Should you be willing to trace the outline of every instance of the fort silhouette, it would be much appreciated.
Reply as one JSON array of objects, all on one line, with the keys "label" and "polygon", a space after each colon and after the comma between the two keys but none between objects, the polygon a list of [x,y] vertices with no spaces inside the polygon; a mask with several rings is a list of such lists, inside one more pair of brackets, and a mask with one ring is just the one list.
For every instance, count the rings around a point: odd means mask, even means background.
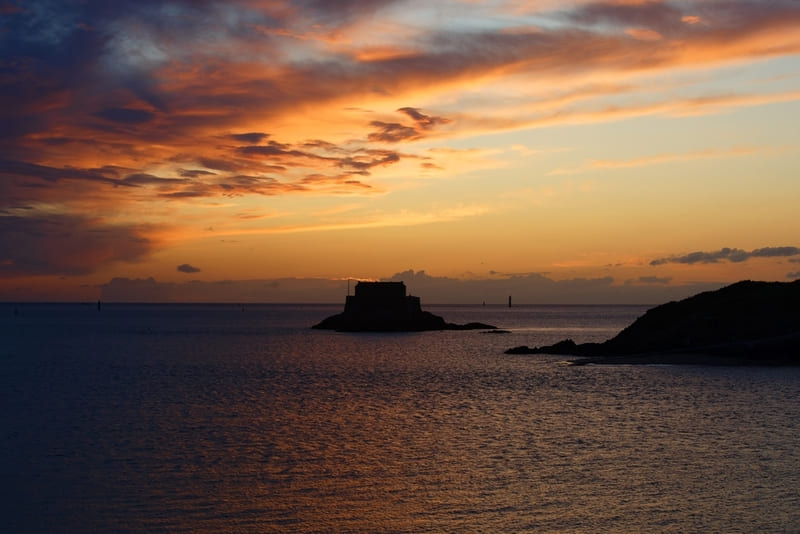
[{"label": "fort silhouette", "polygon": [[480,323],[469,323],[465,325],[459,325],[448,323],[441,317],[422,310],[419,297],[407,295],[405,282],[366,282],[360,281],[356,284],[354,294],[346,297],[345,308],[342,313],[329,317],[311,328],[320,329],[331,329],[339,331],[415,331],[440,330],[494,329],[496,327]]}]

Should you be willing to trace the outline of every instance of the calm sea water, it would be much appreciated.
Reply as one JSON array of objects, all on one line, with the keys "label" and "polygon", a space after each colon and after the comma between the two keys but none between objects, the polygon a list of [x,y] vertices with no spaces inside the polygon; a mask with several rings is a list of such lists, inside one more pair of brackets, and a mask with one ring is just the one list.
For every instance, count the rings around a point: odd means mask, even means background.
[{"label": "calm sea water", "polygon": [[800,532],[800,369],[645,366],[569,367],[558,357],[505,355],[503,350],[520,344],[539,345],[570,337],[578,342],[606,340],[644,311],[645,307],[425,307],[452,322],[485,321],[512,330],[510,334],[488,334],[477,331],[400,334],[344,334],[307,328],[342,306],[108,305],[98,312],[93,305],[35,305],[0,305],[0,456],[2,531],[7,532]]}]

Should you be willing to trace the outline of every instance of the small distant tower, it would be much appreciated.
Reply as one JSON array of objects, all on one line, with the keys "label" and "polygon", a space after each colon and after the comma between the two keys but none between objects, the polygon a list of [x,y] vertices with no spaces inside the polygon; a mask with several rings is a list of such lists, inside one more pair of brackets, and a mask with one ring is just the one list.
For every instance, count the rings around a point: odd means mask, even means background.
[{"label": "small distant tower", "polygon": [[512,299],[511,295],[509,295],[508,300],[508,307],[511,308],[512,306]]}]

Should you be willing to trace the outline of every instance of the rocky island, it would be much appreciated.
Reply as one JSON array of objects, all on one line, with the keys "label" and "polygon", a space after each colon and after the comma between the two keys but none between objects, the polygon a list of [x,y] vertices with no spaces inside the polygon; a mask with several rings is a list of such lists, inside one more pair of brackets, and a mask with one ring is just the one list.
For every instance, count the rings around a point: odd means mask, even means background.
[{"label": "rocky island", "polygon": [[584,357],[572,363],[579,365],[590,363],[600,364],[639,363],[749,365],[800,365],[800,279],[789,283],[742,281],[717,290],[701,293],[677,302],[671,302],[652,308],[616,336],[602,343],[577,344],[568,339],[549,346],[535,347],[520,346],[507,350],[508,354],[549,354]]},{"label": "rocky island", "polygon": [[353,332],[360,331],[391,331],[395,332],[410,331],[496,329],[495,326],[479,323],[470,323],[463,325],[448,323],[442,317],[422,310],[419,297],[406,295],[406,285],[402,282],[367,282],[359,281],[355,288],[355,294],[346,296],[345,310],[341,313],[327,318],[312,327],[316,329],[328,329]]}]

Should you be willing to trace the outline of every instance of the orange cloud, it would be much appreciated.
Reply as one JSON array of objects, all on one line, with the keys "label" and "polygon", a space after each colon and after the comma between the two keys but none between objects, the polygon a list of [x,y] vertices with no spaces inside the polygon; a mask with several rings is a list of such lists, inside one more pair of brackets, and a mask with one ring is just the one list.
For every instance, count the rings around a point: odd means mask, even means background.
[{"label": "orange cloud", "polygon": [[559,168],[549,172],[548,175],[563,175],[576,174],[596,169],[611,169],[640,167],[682,161],[688,161],[701,159],[722,158],[750,155],[765,149],[745,147],[739,147],[727,150],[700,150],[687,153],[667,153],[627,160],[594,160],[580,166],[568,168]]},{"label": "orange cloud", "polygon": [[[401,227],[409,227],[441,222],[446,222],[481,216],[490,212],[491,208],[484,205],[463,205],[454,207],[431,210],[427,211],[403,210],[389,213],[373,214],[357,218],[348,218],[336,221],[322,222],[314,224],[281,225],[264,228],[246,228],[234,227],[213,229],[216,236],[234,236],[299,233],[372,228]],[[185,234],[183,238],[188,238],[190,234]]]},{"label": "orange cloud", "polygon": [[658,41],[664,38],[658,31],[645,28],[633,28],[631,29],[627,29],[625,33],[638,40],[647,41]]}]

